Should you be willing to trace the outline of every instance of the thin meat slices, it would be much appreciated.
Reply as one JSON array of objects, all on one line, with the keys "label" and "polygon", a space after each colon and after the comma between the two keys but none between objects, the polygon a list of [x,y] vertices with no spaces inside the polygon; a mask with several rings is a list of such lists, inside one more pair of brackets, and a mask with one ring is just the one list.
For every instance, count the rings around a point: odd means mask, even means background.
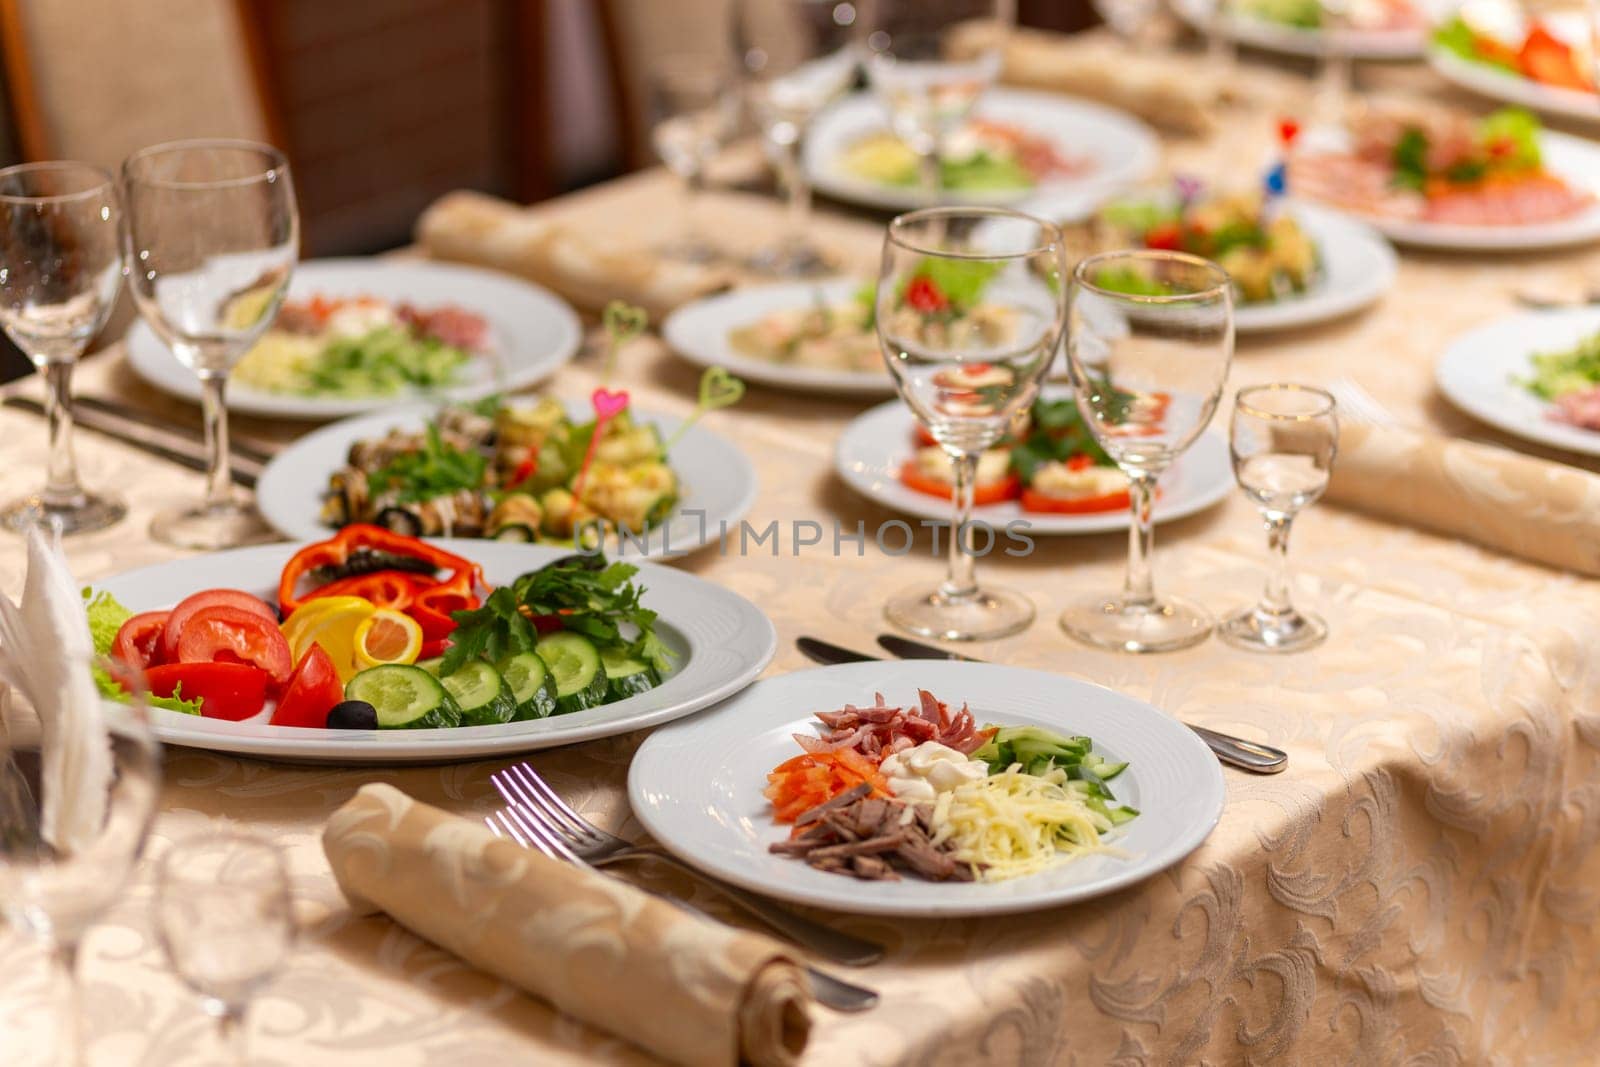
[{"label": "thin meat slices", "polygon": [[967,705],[952,715],[948,706],[925,690],[919,690],[917,708],[887,706],[881,693],[875,694],[874,704],[864,708],[849,704],[836,711],[816,713],[816,717],[825,728],[820,737],[796,734],[795,739],[807,753],[819,754],[849,749],[878,762],[888,755],[928,741],[935,741],[968,755],[987,740],[988,732],[979,730]]}]

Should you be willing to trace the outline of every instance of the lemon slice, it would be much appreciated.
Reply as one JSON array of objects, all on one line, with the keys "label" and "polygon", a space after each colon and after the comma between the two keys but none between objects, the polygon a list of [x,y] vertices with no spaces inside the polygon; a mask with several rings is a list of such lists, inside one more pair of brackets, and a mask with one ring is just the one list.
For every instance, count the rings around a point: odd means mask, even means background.
[{"label": "lemon slice", "polygon": [[348,598],[354,602],[318,612],[301,622],[297,611],[289,622],[298,624],[291,633],[286,630],[285,636],[288,641],[296,663],[313,644],[321,645],[332,661],[342,682],[347,682],[360,668],[356,655],[357,635],[360,629],[379,609],[368,601],[358,598]]},{"label": "lemon slice", "polygon": [[375,609],[375,605],[363,598],[351,596],[331,596],[307,601],[298,608],[279,626],[291,647],[295,646],[297,637],[330,613],[339,612],[359,613],[358,621]]},{"label": "lemon slice", "polygon": [[423,641],[422,629],[418,623],[403,613],[390,609],[377,609],[358,625],[354,634],[354,661],[358,669],[393,663],[408,664],[414,663],[420,653]]}]

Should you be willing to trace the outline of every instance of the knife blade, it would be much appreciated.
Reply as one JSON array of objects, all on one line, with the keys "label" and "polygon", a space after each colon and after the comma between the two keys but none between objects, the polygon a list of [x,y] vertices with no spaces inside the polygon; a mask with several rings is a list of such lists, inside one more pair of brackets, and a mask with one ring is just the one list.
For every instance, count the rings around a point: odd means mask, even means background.
[{"label": "knife blade", "polygon": [[[1213,752],[1219,760],[1229,765],[1258,774],[1274,774],[1286,769],[1289,754],[1280,749],[1203,727],[1185,723]],[[943,648],[891,634],[881,634],[876,638],[880,646],[901,658],[931,660],[951,660],[963,662],[981,663],[985,661]]]},{"label": "knife blade", "polygon": [[858,652],[808,636],[802,636],[797,639],[796,644],[799,650],[813,661],[826,665],[833,665],[856,662],[875,661],[878,657]]},{"label": "knife blade", "polygon": [[[87,408],[95,409],[113,418],[118,418],[157,430],[181,436],[196,443],[201,443],[200,432],[187,425],[179,426],[157,415],[132,406],[105,398],[88,395],[78,395],[73,398],[74,412],[81,412]],[[241,459],[259,464],[268,463],[275,457],[265,450],[238,439],[236,435],[230,435],[230,449],[236,460]]]}]

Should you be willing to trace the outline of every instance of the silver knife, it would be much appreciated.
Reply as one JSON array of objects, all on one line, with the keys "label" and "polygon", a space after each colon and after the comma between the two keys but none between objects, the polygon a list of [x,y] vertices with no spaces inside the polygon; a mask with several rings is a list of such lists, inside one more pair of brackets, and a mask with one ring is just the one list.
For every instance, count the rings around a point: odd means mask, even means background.
[{"label": "silver knife", "polygon": [[[1287,766],[1288,754],[1279,749],[1190,724],[1185,724],[1204,741],[1221,762],[1255,773],[1272,774],[1281,772]],[[916,659],[939,659],[978,663],[984,661],[945,649],[889,634],[879,635],[878,643],[887,650],[903,658]],[[802,637],[797,640],[799,650],[814,661],[830,665],[840,663],[870,661],[879,658],[809,637]]]},{"label": "silver knife", "polygon": [[[111,417],[139,424],[158,431],[174,434],[201,444],[200,431],[187,424],[177,425],[161,416],[136,407],[105,398],[91,395],[78,395],[73,398],[74,412],[80,413],[87,408],[95,409]],[[241,459],[258,464],[266,464],[274,458],[272,453],[242,440],[235,435],[230,435],[230,449],[236,462]]]}]

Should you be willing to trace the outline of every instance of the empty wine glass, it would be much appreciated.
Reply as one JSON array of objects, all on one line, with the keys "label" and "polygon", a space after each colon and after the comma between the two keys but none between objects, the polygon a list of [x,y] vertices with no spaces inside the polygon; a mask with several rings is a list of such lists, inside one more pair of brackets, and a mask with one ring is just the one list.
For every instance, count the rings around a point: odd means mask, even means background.
[{"label": "empty wine glass", "polygon": [[1095,646],[1130,652],[1155,652],[1183,648],[1204,640],[1214,625],[1206,610],[1183,599],[1156,595],[1152,579],[1153,511],[1159,477],[1202,433],[1216,410],[1232,356],[1234,336],[1231,285],[1227,274],[1213,263],[1185,253],[1141,250],[1105,253],[1080,261],[1074,273],[1067,334],[1068,366],[1079,409],[1094,438],[1129,478],[1132,516],[1128,569],[1122,593],[1090,597],[1065,609],[1060,623],[1071,636]]},{"label": "empty wine glass", "polygon": [[[142,681],[135,672],[97,659],[73,659],[73,676],[62,671],[58,700],[78,700],[77,708],[61,705],[46,730],[35,716],[8,707],[0,724],[0,912],[16,930],[32,935],[49,947],[58,982],[58,1062],[77,1065],[84,1061],[83,1021],[77,957],[86,931],[123,895],[123,888],[142,851],[161,789],[160,750],[147,722]],[[109,671],[130,695],[126,704],[101,700],[90,674]],[[93,731],[72,721],[79,715],[94,717]],[[104,739],[96,735],[103,722]]]},{"label": "empty wine glass", "polygon": [[685,192],[678,236],[662,250],[665,255],[690,262],[705,263],[719,259],[718,249],[704,235],[698,216],[707,167],[737,124],[737,97],[730,92],[732,80],[727,64],[708,59],[704,54],[668,54],[652,56],[647,77],[653,148],[668,170],[676,176]]},{"label": "empty wine glass", "polygon": [[1353,61],[1345,36],[1350,26],[1350,0],[1320,0],[1321,22],[1318,38],[1319,65],[1313,105],[1313,110],[1318,126],[1340,129],[1345,126],[1351,98],[1353,75]]},{"label": "empty wine glass", "polygon": [[954,640],[984,640],[1017,632],[1030,624],[1035,615],[1031,599],[1014,591],[977,585],[974,572],[973,494],[979,457],[1003,438],[1017,417],[1029,408],[1059,345],[1063,325],[1065,265],[1061,231],[1053,224],[1017,212],[979,208],[934,208],[903,215],[891,221],[884,244],[875,305],[878,340],[900,396],[951,461],[952,524],[946,580],[932,587],[918,586],[894,596],[885,607],[888,620],[912,633]]},{"label": "empty wine glass", "polygon": [[175,971],[200,996],[204,1010],[217,1020],[219,1037],[237,1064],[246,1062],[246,1018],[250,1000],[281,968],[290,951],[294,933],[291,891],[282,852],[266,838],[231,830],[174,842],[159,864],[155,905],[158,936]]},{"label": "empty wine glass", "polygon": [[120,216],[115,182],[105,170],[78,162],[47,162],[7,167],[0,175],[0,326],[37,367],[44,381],[50,440],[48,470],[43,490],[7,504],[0,512],[0,522],[14,531],[39,522],[67,534],[102,529],[120,520],[127,513],[124,503],[112,494],[86,492],[79,484],[72,443],[73,424],[70,379],[75,364],[111,313],[121,281],[122,265],[118,231]]},{"label": "empty wine glass", "polygon": [[[937,202],[943,185],[941,170],[945,139],[965,125],[981,95],[999,78],[1006,33],[1015,17],[1013,0],[878,0],[870,6],[866,67],[870,83],[887,110],[893,132],[915,152],[919,161],[920,194],[927,203]],[[973,57],[958,60],[949,58],[946,37],[952,27],[991,23],[994,31],[984,37],[984,47]]]},{"label": "empty wine glass", "polygon": [[1272,568],[1259,603],[1222,621],[1218,634],[1230,644],[1256,651],[1289,652],[1311,648],[1326,638],[1327,626],[1319,617],[1301,612],[1292,605],[1288,550],[1291,527],[1298,513],[1321,496],[1329,481],[1337,449],[1338,423],[1334,397],[1322,389],[1285,382],[1240,389],[1231,422],[1230,447],[1234,471],[1241,488],[1262,513],[1273,558]]},{"label": "empty wine glass", "polygon": [[133,154],[122,166],[125,213],[124,239],[130,287],[142,317],[200,379],[209,468],[204,502],[158,514],[151,526],[152,536],[167,544],[196,549],[220,549],[260,539],[268,532],[251,506],[237,499],[232,486],[225,391],[229,371],[275,319],[297,257],[298,215],[287,160],[277,148],[247,141],[205,140],[161,144]]},{"label": "empty wine glass", "polygon": [[787,195],[787,222],[778,244],[755,254],[751,267],[778,276],[801,277],[829,274],[834,267],[815,245],[809,231],[811,188],[801,159],[801,148],[813,117],[852,83],[858,70],[856,6],[836,0],[740,0],[735,15],[735,44],[742,63],[747,101]]}]

